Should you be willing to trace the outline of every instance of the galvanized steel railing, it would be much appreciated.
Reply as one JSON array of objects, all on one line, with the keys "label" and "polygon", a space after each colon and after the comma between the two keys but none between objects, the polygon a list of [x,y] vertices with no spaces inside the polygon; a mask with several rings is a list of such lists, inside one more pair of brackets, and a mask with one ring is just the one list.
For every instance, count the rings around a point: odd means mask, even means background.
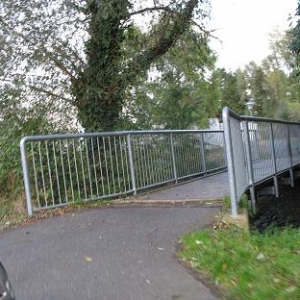
[{"label": "galvanized steel railing", "polygon": [[237,216],[237,205],[240,200],[247,189],[250,189],[253,210],[255,210],[256,195],[254,186],[268,179],[273,179],[276,194],[278,197],[278,175],[286,171],[290,171],[291,184],[293,185],[294,178],[293,173],[293,168],[300,164],[300,123],[272,119],[253,117],[240,116],[227,108],[223,108],[223,115],[224,129],[227,157],[231,199],[232,215]]},{"label": "galvanized steel railing", "polygon": [[226,159],[224,147],[224,136],[223,131],[140,131],[59,135],[37,136],[29,136],[22,139],[20,143],[24,180],[28,211],[29,216],[35,211],[46,208],[58,207],[69,203],[135,194],[140,190],[171,182],[176,182],[181,179],[219,171],[226,168]]}]

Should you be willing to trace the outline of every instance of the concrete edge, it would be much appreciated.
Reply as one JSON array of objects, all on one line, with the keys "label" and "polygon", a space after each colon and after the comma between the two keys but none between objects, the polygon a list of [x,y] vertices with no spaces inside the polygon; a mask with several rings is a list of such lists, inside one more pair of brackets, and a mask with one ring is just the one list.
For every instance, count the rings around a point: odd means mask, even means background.
[{"label": "concrete edge", "polygon": [[158,200],[150,200],[134,199],[122,200],[118,199],[110,201],[111,204],[124,204],[122,205],[131,204],[149,204],[147,205],[163,204],[204,204],[208,206],[211,205],[222,205],[223,203],[222,199],[218,198],[209,198],[207,199],[196,199],[176,200]]}]

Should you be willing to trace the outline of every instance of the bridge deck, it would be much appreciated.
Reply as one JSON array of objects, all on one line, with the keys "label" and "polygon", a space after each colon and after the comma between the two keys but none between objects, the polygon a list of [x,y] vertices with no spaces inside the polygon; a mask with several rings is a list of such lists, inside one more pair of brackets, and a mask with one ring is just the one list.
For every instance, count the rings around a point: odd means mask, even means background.
[{"label": "bridge deck", "polygon": [[192,200],[218,200],[224,197],[229,195],[228,173],[226,172],[221,173],[178,185],[163,189],[150,192],[144,195],[139,195],[136,197],[140,200],[157,201],[169,201]]}]

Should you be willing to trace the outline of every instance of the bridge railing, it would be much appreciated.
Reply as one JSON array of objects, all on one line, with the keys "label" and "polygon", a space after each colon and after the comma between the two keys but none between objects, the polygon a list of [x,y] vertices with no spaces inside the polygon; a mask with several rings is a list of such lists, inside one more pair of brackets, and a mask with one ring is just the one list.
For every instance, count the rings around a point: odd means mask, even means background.
[{"label": "bridge railing", "polygon": [[247,189],[250,189],[253,210],[256,202],[255,185],[272,178],[274,182],[275,193],[278,197],[278,175],[289,170],[292,186],[294,181],[293,168],[300,164],[300,123],[271,119],[254,117],[240,116],[227,108],[223,108],[223,114],[224,129],[227,157],[231,199],[232,215],[237,215],[237,205]]},{"label": "bridge railing", "polygon": [[61,206],[70,203],[136,194],[140,190],[145,189],[191,177],[220,171],[226,168],[226,160],[223,131],[208,131],[190,130],[176,131],[161,130],[159,131],[136,131],[105,133],[71,134],[62,135],[30,136],[23,138],[20,143],[27,206],[29,215],[38,210],[48,208]]}]

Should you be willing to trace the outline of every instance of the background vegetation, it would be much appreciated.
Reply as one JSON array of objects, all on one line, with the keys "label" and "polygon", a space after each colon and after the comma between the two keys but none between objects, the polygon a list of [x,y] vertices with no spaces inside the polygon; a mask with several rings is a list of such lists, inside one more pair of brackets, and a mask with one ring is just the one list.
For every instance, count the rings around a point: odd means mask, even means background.
[{"label": "background vegetation", "polygon": [[193,126],[206,127],[210,117],[220,117],[222,107],[227,106],[242,114],[248,113],[245,103],[251,98],[255,103],[253,114],[263,116],[300,120],[300,106],[299,86],[296,78],[298,26],[292,33],[274,32],[270,39],[271,54],[259,65],[253,62],[235,72],[216,68],[217,55],[210,47],[209,41],[214,37],[205,29],[210,13],[210,1],[188,0],[151,1],[127,0],[43,1],[19,1],[1,1],[0,6],[0,195],[2,202],[8,202],[14,207],[14,199],[22,199],[22,178],[18,143],[21,137],[27,135],[79,131],[104,131],[130,129],[147,129],[160,127],[175,129],[184,129]]}]

